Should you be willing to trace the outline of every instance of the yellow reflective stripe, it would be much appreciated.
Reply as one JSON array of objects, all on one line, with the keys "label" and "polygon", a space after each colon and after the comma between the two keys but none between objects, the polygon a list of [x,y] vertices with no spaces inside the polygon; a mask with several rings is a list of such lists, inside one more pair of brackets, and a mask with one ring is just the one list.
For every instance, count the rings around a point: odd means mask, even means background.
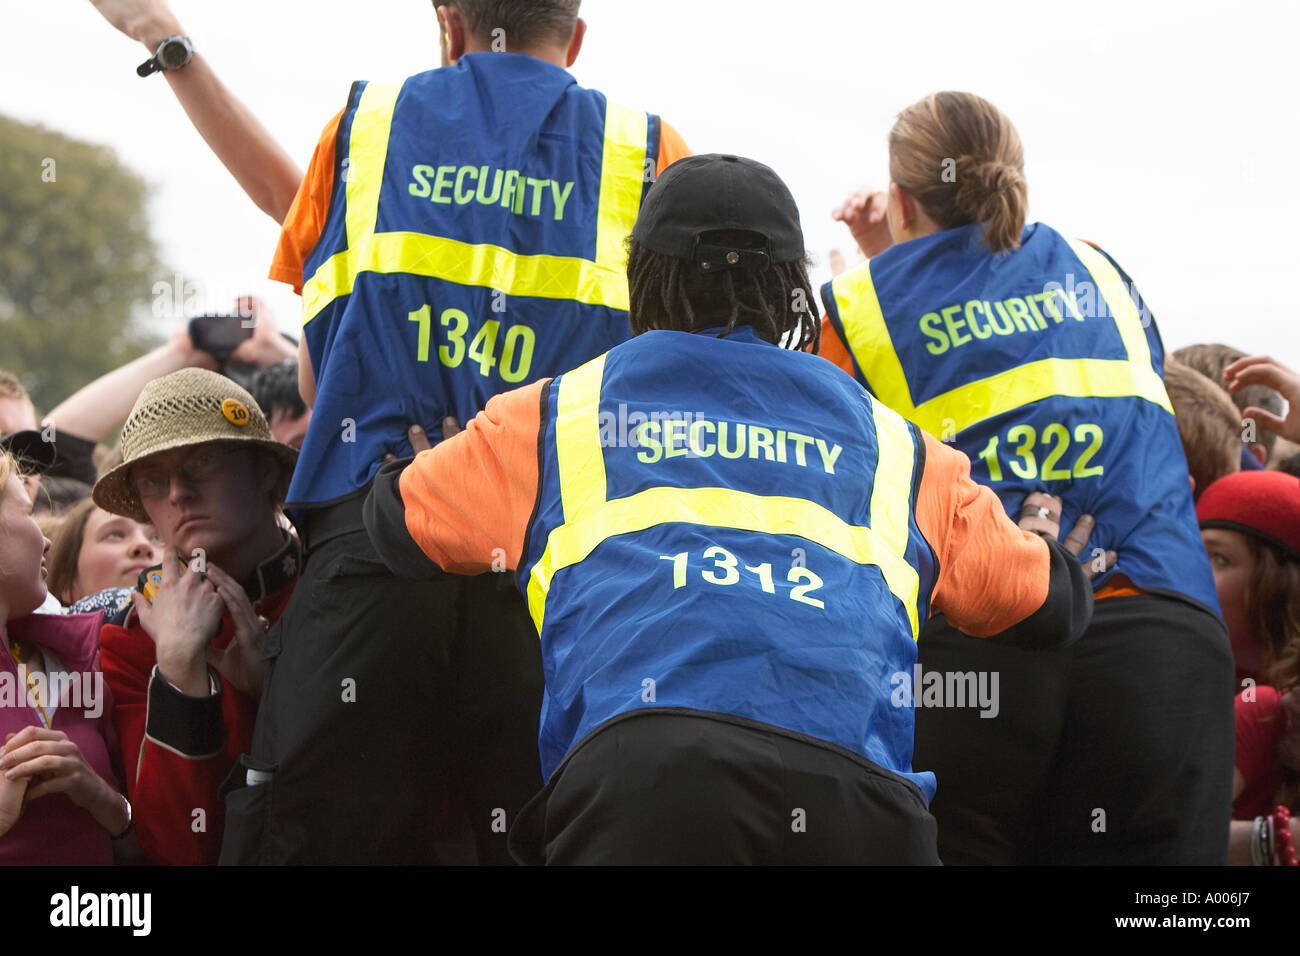
[{"label": "yellow reflective stripe", "polygon": [[909,386],[886,325],[871,275],[869,260],[833,280],[832,291],[849,348],[876,396],[884,403],[904,416],[909,417],[913,407]]},{"label": "yellow reflective stripe", "polygon": [[953,434],[993,417],[1053,396],[1114,398],[1139,396],[1163,405],[1168,401],[1161,384],[1159,391],[1139,391],[1147,385],[1135,379],[1133,364],[1127,360],[1073,359],[1045,359],[1016,367],[941,394],[919,406],[906,417],[932,434]]},{"label": "yellow reflective stripe", "polygon": [[[873,403],[873,413],[877,442],[879,448],[870,503],[870,523],[887,554],[905,557],[908,544],[912,481],[915,454],[911,432],[903,419],[879,403]],[[917,604],[919,597],[919,574],[905,559],[880,565],[889,589],[900,600],[907,615],[914,641],[920,637]]]},{"label": "yellow reflective stripe", "polygon": [[377,220],[379,194],[382,184],[395,102],[401,87],[394,84],[372,83],[364,87],[351,124],[348,161],[344,174],[346,189],[346,233],[349,247],[359,246],[374,233]]},{"label": "yellow reflective stripe", "polygon": [[607,100],[596,243],[595,262],[622,275],[628,260],[624,241],[631,232],[639,212],[646,171],[646,150],[649,120],[646,114]]},{"label": "yellow reflective stripe", "polygon": [[893,410],[932,434],[954,434],[994,417],[1050,397],[1140,397],[1173,412],[1162,381],[1151,367],[1151,355],[1138,311],[1116,270],[1090,246],[1071,240],[1070,245],[1091,275],[1116,324],[1129,359],[1045,359],[1022,365],[937,395],[917,406],[912,404],[911,393],[887,328],[869,271],[870,261],[834,280],[832,289],[850,350],[876,396]]},{"label": "yellow reflective stripe", "polygon": [[351,292],[355,276],[360,272],[399,273],[442,279],[462,285],[498,289],[509,295],[568,300],[625,311],[629,308],[626,273],[611,271],[593,262],[578,258],[541,255],[519,255],[492,244],[470,244],[444,238],[404,232],[376,234],[366,244],[343,251],[325,261],[303,288],[304,314],[307,322],[336,298]]},{"label": "yellow reflective stripe", "polygon": [[1140,314],[1118,271],[1103,255],[1090,245],[1072,238],[1068,243],[1091,275],[1115,322],[1130,362],[1134,366],[1135,393],[1163,407],[1172,414],[1173,410],[1162,380],[1152,367],[1150,348]]},{"label": "yellow reflective stripe", "polygon": [[547,595],[555,574],[586,559],[602,542],[614,536],[642,531],[665,523],[682,523],[804,538],[860,564],[879,566],[892,592],[906,604],[909,592],[914,607],[918,586],[907,583],[917,576],[902,554],[891,550],[882,534],[872,529],[848,524],[827,509],[809,500],[783,497],[766,497],[724,488],[683,488],[655,487],[611,502],[575,523],[561,525],[550,532],[544,553],[531,571],[528,587],[529,610],[540,635],[542,629]]},{"label": "yellow reflective stripe", "polygon": [[595,512],[605,503],[607,490],[599,423],[598,409],[606,355],[602,355],[576,369],[565,373],[560,378],[555,419],[557,462],[562,499],[564,523],[571,524]]},{"label": "yellow reflective stripe", "polygon": [[511,295],[565,300],[623,311],[629,308],[624,241],[639,214],[645,171],[648,116],[608,101],[607,105],[595,258],[519,254],[492,244],[474,244],[409,232],[374,233],[382,174],[398,87],[370,84],[363,92],[350,133],[346,212],[348,247],[324,262],[303,286],[304,325],[338,297],[350,294],[360,272],[399,273],[441,279],[462,285],[493,288]]}]

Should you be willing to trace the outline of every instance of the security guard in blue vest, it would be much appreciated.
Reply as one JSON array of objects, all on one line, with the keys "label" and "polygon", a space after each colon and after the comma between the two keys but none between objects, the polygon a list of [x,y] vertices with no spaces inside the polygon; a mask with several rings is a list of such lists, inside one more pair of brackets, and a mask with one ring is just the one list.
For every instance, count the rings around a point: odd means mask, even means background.
[{"label": "security guard in blue vest", "polygon": [[968,460],[905,422],[828,364],[802,351],[818,337],[797,209],[784,183],[768,167],[731,155],[682,159],[658,178],[636,223],[628,266],[634,339],[561,376],[495,397],[462,434],[380,472],[366,503],[366,524],[388,566],[403,574],[484,570],[503,542],[540,636],[546,681],[539,746],[546,786],[513,824],[510,849],[525,863],[935,863],[935,830],[926,808],[936,780],[911,762],[917,636],[933,604],[974,635],[1002,632],[1004,641],[1032,646],[1070,642],[1086,627],[1093,599],[1081,566],[1062,546],[1017,529],[992,493],[970,481]]},{"label": "security guard in blue vest", "polygon": [[356,83],[336,125],[326,131],[281,237],[275,273],[301,282],[305,323],[300,372],[315,408],[286,503],[307,547],[305,570],[280,626],[268,637],[270,665],[251,753],[230,781],[224,862],[396,863],[446,860],[437,846],[458,842],[460,810],[469,816],[480,862],[509,862],[504,826],[541,782],[534,740],[543,673],[531,623],[508,574],[398,582],[369,547],[360,516],[364,493],[384,458],[411,453],[413,422],[437,441],[445,419],[469,420],[495,392],[560,373],[628,338],[624,242],[661,159],[662,146],[685,148],[657,117],[622,106],[576,84],[568,71],[585,35],[576,0],[455,0],[439,7],[445,66],[395,84]]},{"label": "security guard in blue vest", "polygon": [[[1079,645],[1050,655],[997,650],[1007,704],[999,721],[981,721],[960,710],[926,710],[917,721],[917,757],[933,763],[945,784],[934,807],[945,862],[1224,863],[1232,766],[1231,662],[1209,563],[1199,537],[1182,446],[1162,380],[1163,348],[1155,326],[1129,280],[1103,251],[1037,223],[1026,225],[1020,140],[1007,118],[986,101],[966,93],[939,93],[903,111],[890,137],[892,192],[868,197],[846,216],[871,258],[823,288],[827,317],[824,351],[889,408],[969,455],[974,479],[996,491],[1009,515],[1021,515],[1029,495],[1051,494],[1064,502],[1052,519],[1068,534],[1086,513],[1094,518],[1086,550],[1098,597],[1093,626]],[[921,664],[929,670],[959,670],[986,662],[939,615],[922,636]]]}]

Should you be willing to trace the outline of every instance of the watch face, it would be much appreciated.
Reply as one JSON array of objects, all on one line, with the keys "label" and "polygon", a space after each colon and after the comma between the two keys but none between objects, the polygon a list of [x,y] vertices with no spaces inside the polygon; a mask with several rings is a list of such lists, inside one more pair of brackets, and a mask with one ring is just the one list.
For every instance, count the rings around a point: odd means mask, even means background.
[{"label": "watch face", "polygon": [[164,46],[159,56],[163,69],[174,69],[184,64],[189,56],[189,52],[185,45],[178,41],[171,41]]}]

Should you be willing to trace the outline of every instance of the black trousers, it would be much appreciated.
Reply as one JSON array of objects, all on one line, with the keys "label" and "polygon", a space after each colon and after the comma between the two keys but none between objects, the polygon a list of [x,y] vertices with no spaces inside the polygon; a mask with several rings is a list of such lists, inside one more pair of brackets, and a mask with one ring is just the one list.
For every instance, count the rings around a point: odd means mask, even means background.
[{"label": "black trousers", "polygon": [[930,809],[939,823],[939,854],[947,864],[1225,864],[1230,815],[1234,744],[1232,655],[1222,623],[1216,616],[1170,597],[1143,595],[1098,600],[1090,628],[1074,646],[1054,651],[1027,651],[988,643],[960,634],[937,614],[920,634],[919,655],[923,671],[995,671],[1000,675],[998,716],[982,719],[977,709],[918,708],[913,768],[936,772],[938,788]]},{"label": "black trousers", "polygon": [[[461,807],[472,831],[479,862],[510,864],[506,831],[518,810],[541,786],[537,733],[542,684],[539,641],[511,575],[443,576],[417,582],[391,576],[361,529],[313,545],[286,612],[268,636],[269,673],[260,704],[252,753],[227,782],[227,816],[221,863],[395,864],[440,862],[437,843],[455,844],[459,838],[446,825],[449,814]],[[270,774],[266,782],[245,786],[247,767]]]},{"label": "black trousers", "polygon": [[542,792],[525,808],[510,834],[510,846],[519,862],[550,865],[885,864],[937,864],[934,822],[916,785],[848,751],[769,726],[736,718],[693,715],[689,710],[642,710],[607,723],[579,743]]}]

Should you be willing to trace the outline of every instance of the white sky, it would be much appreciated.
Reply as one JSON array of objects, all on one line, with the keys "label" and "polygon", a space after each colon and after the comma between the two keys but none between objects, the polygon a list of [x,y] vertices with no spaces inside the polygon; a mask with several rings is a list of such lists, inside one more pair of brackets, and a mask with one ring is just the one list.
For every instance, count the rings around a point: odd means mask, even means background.
[{"label": "white sky", "polygon": [[[846,229],[828,218],[833,205],[858,183],[887,183],[886,134],[897,111],[934,89],[968,89],[993,101],[1015,121],[1025,144],[1032,218],[1101,244],[1131,273],[1157,318],[1167,348],[1218,340],[1300,365],[1298,306],[1283,294],[1300,250],[1300,200],[1295,39],[1300,32],[1300,3],[1016,2],[875,3],[858,0],[655,0],[585,0],[588,42],[573,71],[580,83],[664,116],[697,152],[734,152],[766,162],[785,178],[800,203],[808,245],[823,280],[828,249],[853,247]],[[282,328],[294,332],[300,307],[291,289],[264,279],[279,229],[248,200],[189,124],[162,77],[137,78],[145,48],[117,33],[85,0],[45,0],[7,6],[0,38],[0,112],[108,145],[155,186],[151,217],[164,262],[203,286],[203,306],[222,310],[239,291],[252,290],[273,305]],[[343,105],[353,79],[393,80],[438,65],[433,5],[415,0],[224,0],[220,3],[177,0],[171,6],[213,67],[305,168],[323,124]]]}]

